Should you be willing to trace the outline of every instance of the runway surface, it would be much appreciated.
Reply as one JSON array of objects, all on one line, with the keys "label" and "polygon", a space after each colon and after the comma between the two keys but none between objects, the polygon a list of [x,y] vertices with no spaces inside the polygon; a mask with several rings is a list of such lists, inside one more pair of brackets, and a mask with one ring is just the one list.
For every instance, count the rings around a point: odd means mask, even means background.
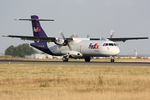
[{"label": "runway surface", "polygon": [[150,62],[116,62],[112,63],[108,62],[103,62],[93,61],[86,63],[88,62],[80,61],[71,61],[67,62],[57,61],[41,61],[27,60],[11,60],[1,59],[0,62],[0,64],[42,64],[57,65],[88,65],[86,66],[90,65],[88,66],[95,65],[107,65],[105,66],[109,65],[108,66],[114,65],[119,66],[129,66],[127,65],[134,66],[149,66],[150,68]]}]

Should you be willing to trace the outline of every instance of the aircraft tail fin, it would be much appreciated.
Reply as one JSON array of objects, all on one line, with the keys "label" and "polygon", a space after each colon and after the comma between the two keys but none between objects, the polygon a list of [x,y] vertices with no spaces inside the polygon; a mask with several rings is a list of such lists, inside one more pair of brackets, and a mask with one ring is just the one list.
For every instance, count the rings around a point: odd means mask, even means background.
[{"label": "aircraft tail fin", "polygon": [[40,24],[40,21],[55,21],[51,19],[38,19],[40,18],[36,15],[32,15],[31,18],[32,19],[18,19],[21,21],[31,21],[32,25],[33,35],[35,37],[40,37],[44,38],[47,37],[47,36],[42,27]]},{"label": "aircraft tail fin", "polygon": [[34,37],[47,37],[46,33],[45,33],[40,24],[38,16],[34,15],[30,17],[32,18],[31,19],[33,32]]}]

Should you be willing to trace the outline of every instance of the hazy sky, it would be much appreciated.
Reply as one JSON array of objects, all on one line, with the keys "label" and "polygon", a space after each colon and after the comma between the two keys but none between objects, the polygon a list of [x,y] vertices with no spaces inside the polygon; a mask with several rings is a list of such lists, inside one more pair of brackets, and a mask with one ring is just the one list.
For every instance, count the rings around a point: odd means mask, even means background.
[{"label": "hazy sky", "polygon": [[[55,19],[55,22],[41,22],[44,29],[48,36],[60,37],[59,32],[62,31],[68,37],[73,34],[77,33],[81,37],[86,37],[88,33],[92,37],[109,37],[109,31],[112,29],[116,31],[114,38],[115,37],[127,37],[142,36],[146,36],[150,37],[150,0],[0,0],[0,26],[1,32],[0,30],[0,35],[6,35],[10,34],[19,35],[28,35],[32,36],[31,22],[21,22],[13,20],[19,18],[30,18],[31,15],[37,15],[41,18],[48,18]],[[134,54],[134,48],[136,48],[140,54],[150,54],[150,38],[149,40],[129,41],[125,43],[119,43],[121,50],[121,54]],[[19,39],[5,38],[0,36],[0,53],[4,53],[4,51],[8,46],[13,45],[17,45],[23,43],[29,43],[33,41],[23,41]]]}]

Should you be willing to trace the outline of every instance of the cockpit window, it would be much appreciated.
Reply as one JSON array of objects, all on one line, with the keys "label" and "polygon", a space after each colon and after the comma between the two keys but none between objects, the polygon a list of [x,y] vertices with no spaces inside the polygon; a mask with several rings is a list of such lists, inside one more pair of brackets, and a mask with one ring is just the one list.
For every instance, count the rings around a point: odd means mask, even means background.
[{"label": "cockpit window", "polygon": [[114,43],[104,43],[103,46],[118,46]]},{"label": "cockpit window", "polygon": [[114,43],[114,46],[116,46],[118,45]]},{"label": "cockpit window", "polygon": [[109,46],[113,46],[113,43],[109,43]]}]

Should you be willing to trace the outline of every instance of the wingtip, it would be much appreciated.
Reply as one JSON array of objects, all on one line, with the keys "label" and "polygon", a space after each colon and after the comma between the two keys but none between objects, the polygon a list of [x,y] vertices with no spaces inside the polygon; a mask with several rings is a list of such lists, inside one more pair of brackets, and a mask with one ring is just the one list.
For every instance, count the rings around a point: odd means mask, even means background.
[{"label": "wingtip", "polygon": [[2,37],[9,37],[9,35],[2,35]]},{"label": "wingtip", "polygon": [[16,21],[18,21],[18,19],[13,19]]}]

